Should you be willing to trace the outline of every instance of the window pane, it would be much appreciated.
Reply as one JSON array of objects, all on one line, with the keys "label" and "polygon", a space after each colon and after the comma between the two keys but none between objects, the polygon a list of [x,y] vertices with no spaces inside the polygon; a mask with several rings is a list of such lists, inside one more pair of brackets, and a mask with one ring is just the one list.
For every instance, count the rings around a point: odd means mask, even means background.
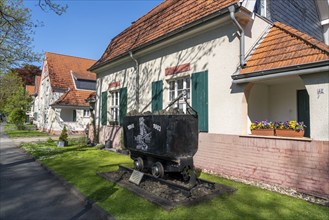
[{"label": "window pane", "polygon": [[170,91],[170,101],[172,101],[175,97],[175,91]]},{"label": "window pane", "polygon": [[190,87],[190,78],[186,78],[186,89],[189,89]]},{"label": "window pane", "polygon": [[178,91],[179,90],[183,89],[183,79],[179,79],[181,80],[177,80],[178,87]]}]

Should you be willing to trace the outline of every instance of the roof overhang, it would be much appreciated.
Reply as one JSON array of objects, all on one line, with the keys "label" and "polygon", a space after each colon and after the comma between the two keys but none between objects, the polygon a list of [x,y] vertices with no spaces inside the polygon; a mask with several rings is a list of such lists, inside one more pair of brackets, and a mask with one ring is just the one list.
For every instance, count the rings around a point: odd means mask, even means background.
[{"label": "roof overhang", "polygon": [[87,106],[83,106],[69,105],[54,104],[49,105],[54,108],[62,108],[60,109],[64,108],[68,108],[81,109],[89,109],[89,105]]},{"label": "roof overhang", "polygon": [[142,52],[144,53],[151,50],[155,46],[158,48],[162,46],[167,45],[180,39],[184,38],[188,35],[196,34],[194,29],[199,31],[203,28],[205,29],[209,27],[201,27],[206,23],[211,23],[215,24],[217,22],[213,22],[220,18],[227,16],[227,19],[225,20],[220,19],[221,21],[220,23],[230,20],[228,8],[233,5],[237,8],[241,7],[241,2],[237,2],[233,4],[216,12],[197,20],[177,29],[166,34],[158,38],[144,44],[138,47],[132,49],[112,59],[91,67],[88,70],[96,73],[107,69],[106,66],[119,62],[124,59],[130,60],[130,56],[129,52],[133,52],[134,56],[138,56]]},{"label": "roof overhang", "polygon": [[329,71],[329,60],[325,60],[325,61],[310,63],[301,65],[279,68],[256,72],[249,73],[245,74],[232,75],[233,83],[237,84],[242,83],[254,82],[282,77],[297,75],[311,74],[314,73]]}]

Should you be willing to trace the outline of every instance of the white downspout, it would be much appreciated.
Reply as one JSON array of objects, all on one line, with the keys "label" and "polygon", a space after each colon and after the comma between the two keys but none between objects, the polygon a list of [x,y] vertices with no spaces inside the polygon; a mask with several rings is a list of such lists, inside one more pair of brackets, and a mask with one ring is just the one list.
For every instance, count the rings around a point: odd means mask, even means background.
[{"label": "white downspout", "polygon": [[136,79],[136,88],[135,86],[136,90],[135,92],[136,94],[136,110],[139,111],[139,97],[140,93],[139,88],[139,65],[138,61],[134,58],[132,51],[129,51],[129,54],[131,58],[135,63]]},{"label": "white downspout", "polygon": [[230,11],[230,16],[232,20],[239,30],[240,38],[240,66],[243,67],[246,65],[245,58],[244,60],[245,48],[245,34],[243,29],[237,20],[236,21],[235,14],[235,5],[232,5],[228,7],[229,13]]}]

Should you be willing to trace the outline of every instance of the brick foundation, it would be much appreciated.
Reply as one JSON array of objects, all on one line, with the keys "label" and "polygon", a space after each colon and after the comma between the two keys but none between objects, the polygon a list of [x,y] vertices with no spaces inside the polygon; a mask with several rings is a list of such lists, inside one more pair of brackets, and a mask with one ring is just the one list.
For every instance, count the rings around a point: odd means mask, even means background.
[{"label": "brick foundation", "polygon": [[105,144],[106,141],[111,140],[113,144],[113,146],[112,147],[116,149],[121,149],[121,134],[122,128],[119,126],[113,125],[108,125],[106,126],[102,126],[99,133],[99,143],[104,144]]},{"label": "brick foundation", "polygon": [[209,170],[222,175],[226,175],[251,181],[266,183],[283,187],[296,189],[297,191],[329,198],[329,141],[297,140],[278,138],[263,138],[248,136],[225,135],[215,134],[200,133],[199,138],[199,148],[197,153],[194,158],[194,163],[196,167]]}]

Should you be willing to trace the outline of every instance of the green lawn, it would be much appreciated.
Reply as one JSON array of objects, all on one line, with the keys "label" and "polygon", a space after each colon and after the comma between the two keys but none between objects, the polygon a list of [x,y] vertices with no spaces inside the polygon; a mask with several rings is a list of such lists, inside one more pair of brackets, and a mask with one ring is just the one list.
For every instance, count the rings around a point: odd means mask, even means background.
[{"label": "green lawn", "polygon": [[57,148],[53,142],[49,142],[24,144],[22,147],[28,151],[45,164],[78,188],[83,193],[95,201],[117,219],[197,219],[271,219],[329,219],[329,208],[309,203],[305,201],[276,193],[206,174],[201,174],[202,178],[230,186],[238,189],[234,194],[221,196],[214,199],[208,202],[196,205],[188,208],[184,207],[180,207],[170,211],[167,211],[155,205],[127,190],[96,175],[96,172],[112,171],[117,170],[119,164],[129,166],[133,166],[130,157],[111,152],[100,150],[96,148],[86,147],[76,142],[65,148]]},{"label": "green lawn", "polygon": [[35,130],[35,126],[34,125],[26,124],[24,130],[17,130],[17,128],[12,124],[6,124],[5,127],[5,132],[8,136],[8,137],[12,138],[23,137],[31,137],[44,136],[48,136],[48,133],[37,131],[39,130]]}]

